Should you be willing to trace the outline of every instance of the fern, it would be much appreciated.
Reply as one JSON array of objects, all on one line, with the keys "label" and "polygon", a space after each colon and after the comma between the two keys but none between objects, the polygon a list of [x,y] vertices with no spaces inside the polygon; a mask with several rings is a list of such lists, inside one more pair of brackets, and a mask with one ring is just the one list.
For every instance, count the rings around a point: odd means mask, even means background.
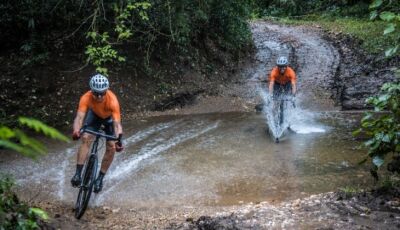
[{"label": "fern", "polygon": [[59,132],[55,129],[35,119],[23,117],[20,117],[19,120],[20,124],[28,127],[35,130],[36,132],[40,132],[47,136],[57,140],[66,141],[64,142],[69,142],[69,139],[65,136]]},{"label": "fern", "polygon": [[[27,157],[34,159],[41,155],[46,154],[46,147],[40,142],[35,139],[28,136],[22,131],[18,129],[12,129],[6,126],[0,126],[0,147],[1,147],[15,151]],[[69,142],[69,139],[55,129],[37,120],[31,118],[21,117],[18,120],[20,125],[29,127],[38,133],[41,133],[48,137],[58,140],[62,141]]]}]

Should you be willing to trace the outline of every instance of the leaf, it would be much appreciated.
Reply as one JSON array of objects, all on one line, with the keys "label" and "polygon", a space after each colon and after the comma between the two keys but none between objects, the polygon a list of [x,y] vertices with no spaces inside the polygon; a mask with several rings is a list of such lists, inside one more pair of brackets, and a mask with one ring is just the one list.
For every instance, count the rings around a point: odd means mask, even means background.
[{"label": "leaf", "polygon": [[378,97],[379,102],[387,102],[387,101],[390,97],[390,95],[388,94],[383,94]]},{"label": "leaf", "polygon": [[38,155],[43,154],[45,153],[43,152],[37,152],[35,151],[31,148],[17,144],[11,141],[5,140],[1,140],[0,138],[0,146],[17,152],[27,157],[35,159]]},{"label": "leaf", "polygon": [[371,119],[373,115],[371,114],[373,113],[366,113],[362,119],[361,120],[362,124],[363,123]]},{"label": "leaf", "polygon": [[364,142],[365,147],[366,146],[369,146],[373,144],[375,141],[376,140],[372,138],[372,139],[367,140],[369,141]]},{"label": "leaf", "polygon": [[49,218],[47,213],[43,210],[39,208],[29,208],[29,214],[32,214],[39,217],[40,218],[44,220],[48,220]]},{"label": "leaf", "polygon": [[372,20],[376,19],[378,15],[378,11],[377,10],[373,10],[375,11],[370,12],[370,20]]},{"label": "leaf", "polygon": [[25,135],[21,130],[15,130],[16,136],[21,144],[24,147],[32,149],[32,151],[36,152],[39,154],[44,154],[46,153],[46,149],[44,145],[38,141]]},{"label": "leaf", "polygon": [[377,166],[377,167],[381,167],[379,166],[383,165],[384,161],[380,156],[374,156],[372,160],[373,164]]},{"label": "leaf", "polygon": [[3,126],[1,127],[0,128],[0,139],[9,139],[15,136],[15,135],[14,131],[7,127]]},{"label": "leaf", "polygon": [[395,24],[393,23],[392,23],[388,24],[388,25],[384,31],[383,35],[384,34],[385,35],[391,33],[395,31]]},{"label": "leaf", "polygon": [[397,51],[399,47],[399,45],[396,46],[391,48],[389,48],[389,49],[385,51],[385,55],[386,57],[390,57],[394,55]]},{"label": "leaf", "polygon": [[382,137],[382,142],[389,143],[391,142],[391,139],[389,135],[387,134]]},{"label": "leaf", "polygon": [[352,132],[353,137],[354,136],[358,136],[362,130],[361,128],[358,129]]},{"label": "leaf", "polygon": [[396,14],[395,13],[384,11],[386,12],[383,12],[379,15],[382,20],[387,21],[392,21],[396,16]]},{"label": "leaf", "polygon": [[382,5],[383,1],[381,0],[375,0],[370,4],[369,8],[372,9],[377,8]]},{"label": "leaf", "polygon": [[69,139],[65,136],[55,129],[49,126],[48,126],[40,121],[31,118],[21,117],[19,119],[20,124],[28,126],[28,127],[33,129],[38,132],[41,132],[47,136],[52,138],[55,139],[67,142],[69,142]]}]

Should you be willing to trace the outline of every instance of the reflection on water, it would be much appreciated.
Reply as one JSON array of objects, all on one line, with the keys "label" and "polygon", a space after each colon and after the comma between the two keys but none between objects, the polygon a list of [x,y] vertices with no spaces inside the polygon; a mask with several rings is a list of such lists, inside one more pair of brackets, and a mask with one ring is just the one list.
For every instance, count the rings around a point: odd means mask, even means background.
[{"label": "reflection on water", "polygon": [[[326,113],[321,121],[314,121],[314,125],[326,132],[298,132],[304,134],[287,133],[279,144],[274,143],[269,135],[262,115],[242,113],[229,113],[179,117],[152,118],[146,121],[137,121],[125,126],[128,134],[126,153],[118,154],[105,179],[105,187],[102,193],[96,195],[92,204],[144,207],[154,206],[193,205],[230,205],[244,202],[277,201],[293,199],[313,194],[335,190],[341,187],[367,184],[370,178],[365,169],[357,164],[365,154],[354,149],[355,144],[350,135],[352,129],[347,120],[336,116],[334,122]],[[37,164],[27,167],[25,160],[16,160],[6,165],[1,163],[1,170],[13,173],[23,188],[41,189],[46,188],[46,194],[42,194],[42,199],[54,198],[73,203],[77,191],[70,187],[69,180],[74,170],[76,145],[66,150],[51,154]]]}]

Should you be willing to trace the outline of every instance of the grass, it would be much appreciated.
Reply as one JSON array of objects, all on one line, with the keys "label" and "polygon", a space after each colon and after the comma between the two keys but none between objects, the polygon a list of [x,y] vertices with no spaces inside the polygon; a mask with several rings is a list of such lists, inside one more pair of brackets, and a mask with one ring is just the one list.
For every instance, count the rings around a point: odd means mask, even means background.
[{"label": "grass", "polygon": [[351,186],[347,186],[345,187],[339,188],[339,191],[343,192],[346,196],[352,196],[358,193],[363,191],[363,189],[361,189],[358,185],[357,187]]},{"label": "grass", "polygon": [[286,18],[273,18],[273,20],[278,21],[285,24],[294,25],[305,25],[320,26],[325,29],[332,32],[337,33],[342,33],[347,34],[361,41],[362,43],[361,45],[363,49],[369,53],[373,54],[377,54],[381,53],[384,54],[385,50],[389,48],[396,43],[396,36],[399,36],[399,32],[392,33],[383,37],[383,32],[386,27],[387,22],[379,21],[372,21],[368,19],[342,18],[326,18],[321,16],[315,15],[307,15],[309,16],[296,19]]}]

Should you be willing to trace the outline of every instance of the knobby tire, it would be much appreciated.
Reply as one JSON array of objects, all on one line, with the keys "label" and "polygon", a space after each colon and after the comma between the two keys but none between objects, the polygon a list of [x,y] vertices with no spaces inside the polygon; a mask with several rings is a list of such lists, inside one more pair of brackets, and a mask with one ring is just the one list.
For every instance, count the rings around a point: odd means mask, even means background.
[{"label": "knobby tire", "polygon": [[91,155],[88,161],[83,174],[83,179],[82,186],[80,187],[78,196],[75,207],[75,218],[80,219],[83,215],[86,210],[87,207],[93,190],[93,186],[97,170],[97,156],[95,155]]}]

